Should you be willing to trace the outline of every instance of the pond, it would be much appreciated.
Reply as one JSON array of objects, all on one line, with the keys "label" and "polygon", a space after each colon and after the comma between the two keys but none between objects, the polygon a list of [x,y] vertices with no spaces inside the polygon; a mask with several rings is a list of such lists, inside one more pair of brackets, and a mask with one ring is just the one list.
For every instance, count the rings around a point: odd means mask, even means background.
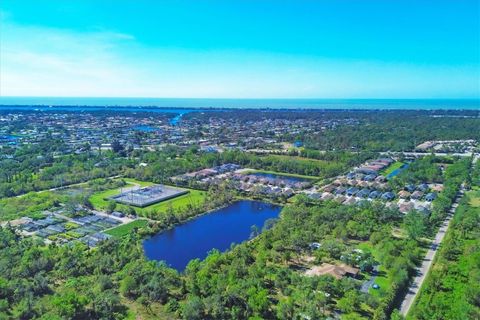
[{"label": "pond", "polygon": [[389,174],[388,174],[386,178],[389,180],[393,178],[399,174],[401,172],[409,167],[409,165],[410,164],[406,163],[399,168],[394,170]]},{"label": "pond", "polygon": [[0,135],[0,140],[13,141],[18,140],[19,137],[14,135]]},{"label": "pond", "polygon": [[266,220],[277,217],[282,209],[280,206],[257,201],[241,200],[227,206],[204,215],[170,230],[159,233],[152,237],[144,240],[143,244],[144,252],[148,259],[155,260],[163,260],[170,266],[180,271],[184,270],[190,260],[197,258],[204,259],[212,249],[217,249],[221,251],[225,251],[229,249],[232,243],[240,243],[251,238],[252,232],[252,226],[255,225],[261,230]]},{"label": "pond", "polygon": [[261,172],[255,172],[248,174],[254,176],[272,179],[280,179],[285,181],[289,183],[306,182],[312,181],[311,180],[311,179],[293,176],[289,176],[285,175],[271,173]]}]

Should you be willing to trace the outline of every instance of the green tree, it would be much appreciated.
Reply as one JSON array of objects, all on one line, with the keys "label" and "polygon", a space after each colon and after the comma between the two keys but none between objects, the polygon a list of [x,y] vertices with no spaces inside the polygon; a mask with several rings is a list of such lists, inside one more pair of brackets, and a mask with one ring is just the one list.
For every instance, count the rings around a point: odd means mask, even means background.
[{"label": "green tree", "polygon": [[126,277],[122,279],[120,283],[119,290],[121,294],[127,297],[133,297],[136,293],[137,288],[137,284],[135,280],[132,276],[126,276]]},{"label": "green tree", "polygon": [[85,313],[85,307],[89,300],[84,296],[76,292],[72,291],[68,291],[61,294],[55,295],[52,301],[53,306],[55,307],[56,313],[64,318],[69,319],[76,318]]},{"label": "green tree", "polygon": [[411,239],[416,240],[424,234],[426,228],[425,223],[424,216],[419,212],[415,210],[410,210],[412,211],[408,212],[404,218],[404,222],[403,225],[408,235]]},{"label": "green tree", "polygon": [[107,204],[107,206],[106,211],[109,213],[113,213],[111,212],[115,211],[117,205],[115,201],[109,200]]}]

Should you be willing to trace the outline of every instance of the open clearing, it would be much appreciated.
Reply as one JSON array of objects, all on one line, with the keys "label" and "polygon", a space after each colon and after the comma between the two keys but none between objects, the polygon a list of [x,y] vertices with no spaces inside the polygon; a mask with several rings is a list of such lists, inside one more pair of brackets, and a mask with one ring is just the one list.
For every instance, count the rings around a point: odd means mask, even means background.
[{"label": "open clearing", "polygon": [[105,233],[111,235],[115,237],[121,237],[128,234],[135,228],[139,228],[143,227],[147,225],[148,221],[143,219],[139,219],[116,227],[105,231]]},{"label": "open clearing", "polygon": [[[379,285],[379,289],[369,288],[369,293],[373,295],[373,296],[382,297],[387,294],[388,290],[391,286],[391,279],[388,275],[383,265],[379,266],[378,274],[374,282],[375,284]],[[370,252],[376,261],[380,260],[379,258],[380,254],[370,242],[363,242],[356,247],[366,252]]]},{"label": "open clearing", "polygon": [[[131,207],[140,215],[144,214],[147,212],[158,212],[156,213],[166,212],[169,207],[173,208],[175,210],[185,209],[189,205],[198,205],[202,203],[206,196],[206,192],[204,191],[182,188],[189,191],[188,193],[177,197],[154,204],[144,208]],[[125,189],[131,187],[139,186],[141,187],[153,185],[153,183],[135,180],[136,179],[123,179],[127,182],[127,186],[120,188],[98,192],[92,195],[89,199],[96,210],[104,210],[108,207],[109,200],[104,200],[119,194]],[[122,204],[117,204],[116,209],[121,211],[130,206]]]}]

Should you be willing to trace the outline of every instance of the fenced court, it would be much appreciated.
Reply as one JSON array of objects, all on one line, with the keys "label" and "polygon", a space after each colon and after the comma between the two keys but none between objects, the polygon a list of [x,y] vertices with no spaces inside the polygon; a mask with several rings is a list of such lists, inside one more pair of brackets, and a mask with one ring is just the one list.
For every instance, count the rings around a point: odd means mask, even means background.
[{"label": "fenced court", "polygon": [[122,204],[130,205],[142,208],[162,201],[166,200],[188,193],[188,190],[185,190],[173,187],[162,185],[154,185],[146,187],[120,193],[119,195],[113,196],[108,198]]}]

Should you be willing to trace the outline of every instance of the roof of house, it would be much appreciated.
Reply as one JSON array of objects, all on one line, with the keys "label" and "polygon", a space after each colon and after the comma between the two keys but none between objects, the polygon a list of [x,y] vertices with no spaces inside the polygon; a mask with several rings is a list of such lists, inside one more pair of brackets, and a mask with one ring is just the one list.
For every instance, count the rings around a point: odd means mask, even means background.
[{"label": "roof of house", "polygon": [[333,198],[334,196],[330,193],[325,192],[325,193],[322,194],[321,199],[324,200],[329,200]]},{"label": "roof of house", "polygon": [[406,198],[410,196],[410,192],[403,190],[399,192],[398,195],[401,198]]},{"label": "roof of house", "polygon": [[331,191],[335,190],[336,186],[331,184],[329,185],[327,185],[322,189],[327,192],[333,192]]},{"label": "roof of house", "polygon": [[426,195],[426,199],[428,200],[432,200],[436,199],[437,195],[436,193],[429,193]]},{"label": "roof of house", "polygon": [[412,198],[420,198],[422,197],[424,193],[422,191],[416,190],[418,191],[413,192],[411,195]]},{"label": "roof of house", "polygon": [[386,192],[382,194],[381,198],[384,199],[392,199],[396,196],[391,192]]},{"label": "roof of house", "polygon": [[311,276],[331,275],[337,279],[341,279],[346,275],[357,275],[360,269],[343,264],[339,265],[335,265],[327,263],[323,263],[323,264],[319,266],[315,266],[312,268],[306,271],[306,275]]},{"label": "roof of house", "polygon": [[406,202],[399,205],[399,211],[403,213],[406,213],[412,210],[414,207],[413,203],[410,202]]},{"label": "roof of house", "polygon": [[416,186],[412,184],[410,184],[406,186],[405,187],[404,189],[408,191],[413,192],[416,188]]},{"label": "roof of house", "polygon": [[342,203],[348,205],[356,203],[356,200],[353,198],[349,198],[347,199]]},{"label": "roof of house", "polygon": [[357,196],[363,197],[367,197],[370,194],[371,190],[367,189],[364,189],[360,190],[357,194]]},{"label": "roof of house", "polygon": [[380,196],[381,196],[381,192],[376,190],[375,190],[371,192],[370,191],[369,197],[372,198],[376,198]]},{"label": "roof of house", "polygon": [[428,184],[424,183],[423,183],[419,185],[418,184],[417,189],[424,191],[428,189],[429,188]]}]

